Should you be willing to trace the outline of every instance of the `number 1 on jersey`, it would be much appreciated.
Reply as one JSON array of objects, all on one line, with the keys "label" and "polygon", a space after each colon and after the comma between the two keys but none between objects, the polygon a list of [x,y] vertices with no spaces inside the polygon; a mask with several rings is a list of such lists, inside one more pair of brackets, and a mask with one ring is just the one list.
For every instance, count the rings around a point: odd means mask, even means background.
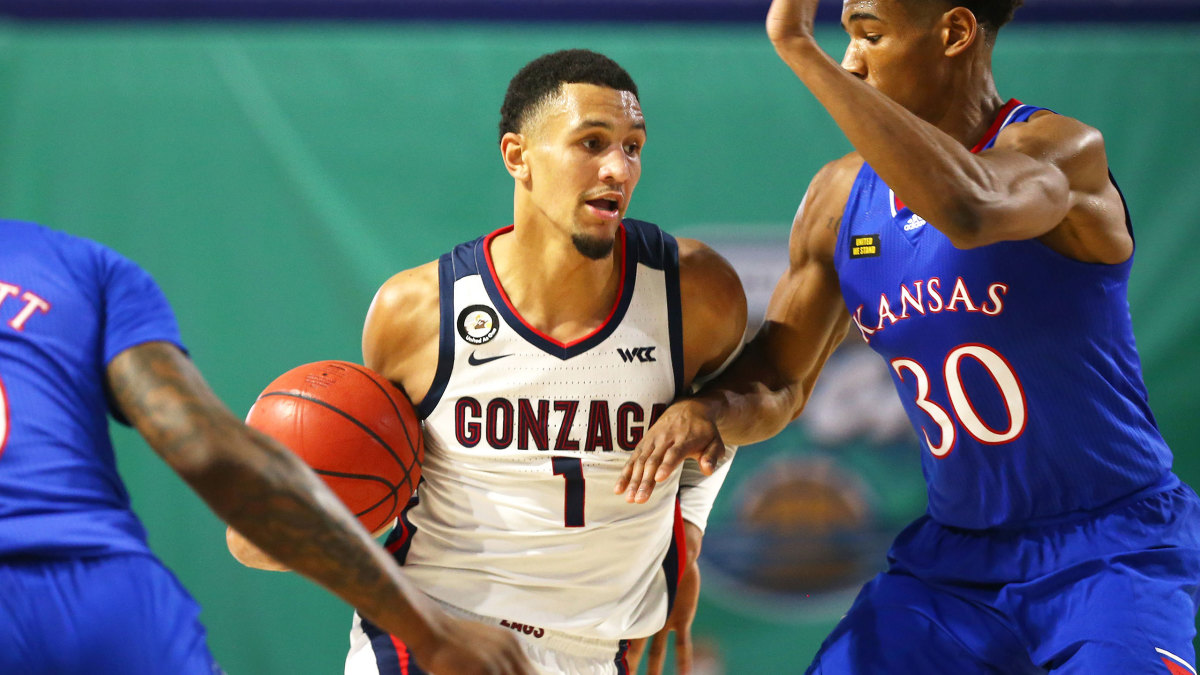
[{"label": "number 1 on jersey", "polygon": [[581,459],[568,457],[552,457],[553,474],[563,476],[565,481],[564,512],[564,523],[566,527],[584,527],[584,509],[585,481],[583,475]]}]

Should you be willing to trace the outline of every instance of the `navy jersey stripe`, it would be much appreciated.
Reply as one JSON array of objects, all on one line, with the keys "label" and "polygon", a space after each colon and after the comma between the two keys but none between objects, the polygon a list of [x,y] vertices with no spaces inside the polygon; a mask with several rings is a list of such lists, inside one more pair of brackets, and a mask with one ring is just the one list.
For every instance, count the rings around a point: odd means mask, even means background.
[{"label": "navy jersey stripe", "polygon": [[418,414],[423,420],[432,412],[443,395],[452,371],[454,352],[453,332],[454,328],[454,300],[455,260],[454,255],[463,247],[459,246],[454,252],[442,255],[439,259],[439,300],[440,308],[439,351],[437,368],[434,379],[428,392],[417,408]]},{"label": "navy jersey stripe", "polygon": [[673,532],[673,536],[663,561],[662,566],[667,587],[668,601],[668,617],[672,610],[677,593],[678,584],[683,573],[686,556],[686,541],[684,533],[684,527],[679,496],[676,494]]},{"label": "navy jersey stripe", "polygon": [[[474,262],[493,305],[508,325],[524,339],[544,352],[560,359],[565,360],[586,352],[602,342],[619,326],[630,304],[633,294],[637,260],[633,253],[633,248],[628,243],[629,237],[627,229],[623,227],[619,232],[625,242],[624,247],[622,284],[613,310],[603,325],[593,333],[578,341],[566,344],[551,339],[527,324],[514,310],[496,279],[493,270],[489,264],[487,240],[474,247]],[[488,239],[506,231],[508,228],[489,234]]]},{"label": "navy jersey stripe", "polygon": [[661,260],[666,288],[667,314],[670,345],[675,386],[675,396],[679,397],[687,393],[687,381],[685,383],[683,345],[683,321],[681,305],[678,246],[676,240],[664,232],[663,245],[664,252]]},{"label": "navy jersey stripe", "polygon": [[418,488],[398,517],[399,522],[386,539],[385,547],[400,565],[404,565],[414,536],[417,530],[409,518],[408,514],[419,502],[419,482]]},{"label": "navy jersey stripe", "polygon": [[361,618],[361,627],[370,640],[373,652],[380,675],[428,675],[428,672],[421,668],[403,642],[378,628],[365,618]]},{"label": "navy jersey stripe", "polygon": [[617,668],[617,675],[629,675],[629,667],[627,657],[630,644],[630,640],[620,640],[618,644],[618,650],[614,662]]}]

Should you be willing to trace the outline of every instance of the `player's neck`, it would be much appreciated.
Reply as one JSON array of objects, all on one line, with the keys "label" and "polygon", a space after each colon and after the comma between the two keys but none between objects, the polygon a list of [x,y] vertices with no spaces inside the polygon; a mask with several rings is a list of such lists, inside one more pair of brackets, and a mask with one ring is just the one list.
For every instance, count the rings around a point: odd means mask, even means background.
[{"label": "player's neck", "polygon": [[977,62],[961,75],[946,97],[940,118],[932,121],[938,128],[950,135],[968,148],[975,146],[988,130],[1006,101],[999,94],[995,86],[989,62]]},{"label": "player's neck", "polygon": [[612,253],[603,259],[593,260],[581,254],[569,239],[562,237],[549,237],[533,228],[523,228],[518,225],[514,230],[493,239],[489,251],[499,283],[513,307],[525,322],[558,341],[570,342],[591,333],[608,319],[621,287],[621,273],[624,254],[622,237],[617,237]]}]

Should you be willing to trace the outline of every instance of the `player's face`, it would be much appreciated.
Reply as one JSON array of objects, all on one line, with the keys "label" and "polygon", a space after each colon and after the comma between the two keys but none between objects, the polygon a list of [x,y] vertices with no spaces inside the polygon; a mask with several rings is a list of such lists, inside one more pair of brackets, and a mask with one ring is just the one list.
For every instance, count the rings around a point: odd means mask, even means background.
[{"label": "player's face", "polygon": [[533,206],[547,220],[570,236],[577,250],[589,258],[602,259],[611,253],[619,224],[625,213],[641,172],[641,151],[646,139],[645,121],[638,100],[632,93],[590,84],[572,83],[563,86],[560,95],[552,99],[547,108],[532,125],[528,158]]},{"label": "player's face", "polygon": [[949,99],[945,90],[948,85],[948,61],[936,26],[938,15],[935,11],[919,12],[903,0],[843,0],[842,24],[849,36],[849,42],[842,64],[844,68],[923,119],[933,122],[939,115],[939,104]]}]

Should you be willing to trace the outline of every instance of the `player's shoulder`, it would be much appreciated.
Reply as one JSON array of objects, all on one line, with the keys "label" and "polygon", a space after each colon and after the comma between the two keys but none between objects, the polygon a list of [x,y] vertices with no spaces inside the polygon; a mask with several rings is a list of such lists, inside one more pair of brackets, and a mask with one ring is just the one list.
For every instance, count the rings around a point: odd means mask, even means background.
[{"label": "player's shoulder", "polygon": [[865,164],[864,158],[855,151],[825,164],[813,177],[805,194],[793,227],[805,230],[815,227],[836,230],[838,227],[829,227],[840,222],[854,185]]},{"label": "player's shoulder", "polygon": [[36,222],[17,220],[0,220],[0,231],[7,241],[22,244],[25,248],[39,247],[56,250],[59,255],[77,255],[87,253],[93,254],[101,252],[117,255],[115,251],[93,240],[51,228]]},{"label": "player's shoulder", "polygon": [[69,275],[78,282],[92,282],[131,279],[141,280],[149,275],[141,265],[113,248],[98,241],[31,221],[13,220],[0,220],[0,235],[7,243],[5,251],[26,251],[42,261],[49,264],[49,268]]},{"label": "player's shoulder", "polygon": [[732,265],[718,252],[700,240],[678,237],[680,290],[684,310],[686,314],[702,313],[713,323],[737,323],[737,317],[741,317],[743,327],[747,309],[747,303],[740,277]]},{"label": "player's shoulder", "polygon": [[432,343],[436,344],[440,322],[438,261],[434,261],[395,273],[382,284],[372,300],[364,322],[362,346],[365,364],[393,379],[400,380],[391,372],[397,363],[403,364],[406,355],[418,352]]},{"label": "player's shoulder", "polygon": [[414,300],[418,300],[428,297],[432,292],[435,300],[438,288],[439,272],[439,262],[435,260],[394,274],[381,285],[376,295],[377,301],[382,301],[389,304],[406,304]]},{"label": "player's shoulder", "polygon": [[435,332],[439,316],[439,284],[438,261],[434,261],[395,273],[380,286],[371,303],[367,316],[367,328],[375,325],[390,333],[393,326],[401,327],[406,334],[409,328],[429,324]]},{"label": "player's shoulder", "polygon": [[1100,130],[1076,118],[1043,109],[1034,113],[1026,121],[1009,124],[1000,131],[993,146],[995,148],[1015,151],[1039,159],[1048,159],[1068,169],[1074,166],[1094,165],[1098,163],[1107,168],[1104,139]]},{"label": "player's shoulder", "polygon": [[850,190],[866,162],[858,152],[851,152],[824,165],[814,176],[810,184],[809,193],[819,190],[823,193],[835,193],[844,197],[848,197]]}]

